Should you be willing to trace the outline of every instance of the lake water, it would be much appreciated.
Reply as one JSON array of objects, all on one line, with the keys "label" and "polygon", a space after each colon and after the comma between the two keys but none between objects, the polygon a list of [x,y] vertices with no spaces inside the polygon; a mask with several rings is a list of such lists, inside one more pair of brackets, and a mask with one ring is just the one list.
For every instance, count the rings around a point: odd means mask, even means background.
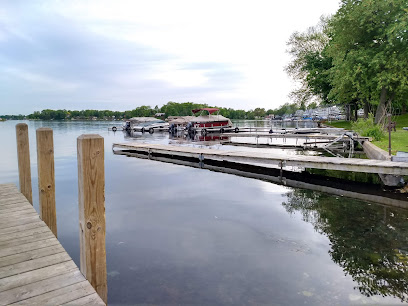
[{"label": "lake water", "polygon": [[[137,141],[168,143],[178,141],[170,138],[167,133],[142,134],[136,132],[133,138],[122,132],[108,132],[109,122],[54,122],[28,121],[30,141],[34,208],[38,211],[38,200],[35,129],[49,126],[54,132],[57,219],[59,240],[79,266],[79,252],[76,138],[82,134],[97,133],[105,138],[106,214],[106,243],[108,282],[108,300],[111,305],[129,304],[270,305],[321,305],[398,304],[408,296],[408,211],[301,189],[294,189],[258,180],[166,163],[112,154],[112,142]],[[18,183],[18,170],[16,153],[15,128],[18,121],[0,122],[0,183]]]}]

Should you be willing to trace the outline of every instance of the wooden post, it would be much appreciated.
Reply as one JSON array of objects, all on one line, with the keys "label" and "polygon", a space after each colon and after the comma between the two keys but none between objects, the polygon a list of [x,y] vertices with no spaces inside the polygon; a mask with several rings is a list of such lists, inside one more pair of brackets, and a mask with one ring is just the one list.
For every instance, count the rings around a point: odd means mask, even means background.
[{"label": "wooden post", "polygon": [[31,204],[33,203],[32,198],[31,172],[30,164],[29,141],[28,132],[28,128],[27,124],[23,123],[16,124],[16,133],[17,151],[18,159],[19,179],[20,191],[27,199]]},{"label": "wooden post", "polygon": [[36,130],[37,150],[37,156],[38,178],[39,199],[40,213],[41,218],[47,225],[57,238],[56,206],[55,201],[55,185],[54,162],[53,130],[49,128],[40,128]]},{"label": "wooden post", "polygon": [[391,133],[392,129],[391,120],[391,114],[387,114],[388,118],[388,123],[389,139],[389,143],[388,147],[389,155],[390,156],[392,155],[391,150]]},{"label": "wooden post", "polygon": [[104,141],[103,137],[93,134],[83,135],[77,138],[78,180],[79,208],[80,244],[80,268],[82,273],[95,289],[104,302],[107,303],[107,281],[106,262],[105,239],[105,189],[104,166]]}]

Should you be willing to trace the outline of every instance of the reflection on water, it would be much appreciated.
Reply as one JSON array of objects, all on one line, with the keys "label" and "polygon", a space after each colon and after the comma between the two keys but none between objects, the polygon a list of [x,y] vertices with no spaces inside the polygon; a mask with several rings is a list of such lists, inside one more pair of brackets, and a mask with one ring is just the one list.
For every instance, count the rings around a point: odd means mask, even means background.
[{"label": "reflection on water", "polygon": [[331,245],[330,255],[335,263],[342,267],[346,275],[351,275],[356,282],[356,286],[361,293],[368,297],[373,295],[392,296],[398,297],[402,301],[407,301],[408,295],[408,212],[377,205],[361,205],[361,203],[339,199],[333,206],[333,197],[323,194],[300,189],[294,190],[287,194],[287,198],[282,204],[289,213],[300,212],[304,220],[312,224],[316,230],[329,238]]},{"label": "reflection on water", "polygon": [[[138,134],[133,138],[125,138],[125,133],[108,131],[109,122],[36,122],[29,122],[34,207],[38,210],[35,128],[51,127],[54,131],[56,193],[58,238],[75,262],[79,264],[76,139],[82,133],[98,133],[105,138],[105,152],[108,294],[109,305],[129,304],[270,305],[302,305],[396,304],[407,296],[407,211],[391,209],[369,203],[340,198],[316,192],[308,192],[248,178],[113,154],[111,148],[113,142],[136,141],[163,143],[172,142],[167,133]],[[15,122],[9,121],[0,124],[0,137],[5,145],[0,147],[0,183],[11,182],[18,184],[15,136]]]}]

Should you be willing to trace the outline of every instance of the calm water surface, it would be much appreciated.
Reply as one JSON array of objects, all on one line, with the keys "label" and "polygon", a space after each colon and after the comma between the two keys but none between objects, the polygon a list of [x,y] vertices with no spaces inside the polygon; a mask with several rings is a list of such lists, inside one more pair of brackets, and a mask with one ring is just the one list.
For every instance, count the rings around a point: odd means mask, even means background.
[{"label": "calm water surface", "polygon": [[[79,266],[76,139],[82,133],[98,133],[105,138],[105,150],[108,298],[110,304],[189,304],[212,305],[222,304],[247,305],[301,305],[398,304],[407,298],[408,286],[408,215],[407,211],[300,189],[289,188],[257,180],[154,161],[132,158],[112,154],[111,143],[131,140],[166,143],[178,140],[169,140],[167,134],[136,134],[131,138],[122,132],[114,133],[106,129],[113,124],[106,122],[37,122],[29,122],[34,206],[38,212],[38,201],[35,130],[40,127],[51,127],[54,131],[58,239]],[[15,133],[16,121],[0,122],[0,183],[12,182],[18,184]]]}]

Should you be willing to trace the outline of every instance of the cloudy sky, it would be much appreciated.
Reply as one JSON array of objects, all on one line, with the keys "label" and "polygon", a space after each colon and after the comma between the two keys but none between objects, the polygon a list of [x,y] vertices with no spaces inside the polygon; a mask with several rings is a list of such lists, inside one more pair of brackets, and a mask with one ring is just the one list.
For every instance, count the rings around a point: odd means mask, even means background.
[{"label": "cloudy sky", "polygon": [[124,1],[120,0],[102,1],[37,1],[0,0],[0,114],[26,114],[47,108],[58,109],[100,109],[127,110],[141,105],[160,106],[170,101],[183,102],[190,101],[247,110],[255,107],[274,108],[289,101],[288,94],[294,84],[283,70],[290,57],[285,53],[287,40],[293,31],[302,31],[318,22],[320,16],[335,13],[339,5],[338,0],[294,0],[282,1],[262,0],[232,1],[222,0],[190,1],[166,0]]}]

